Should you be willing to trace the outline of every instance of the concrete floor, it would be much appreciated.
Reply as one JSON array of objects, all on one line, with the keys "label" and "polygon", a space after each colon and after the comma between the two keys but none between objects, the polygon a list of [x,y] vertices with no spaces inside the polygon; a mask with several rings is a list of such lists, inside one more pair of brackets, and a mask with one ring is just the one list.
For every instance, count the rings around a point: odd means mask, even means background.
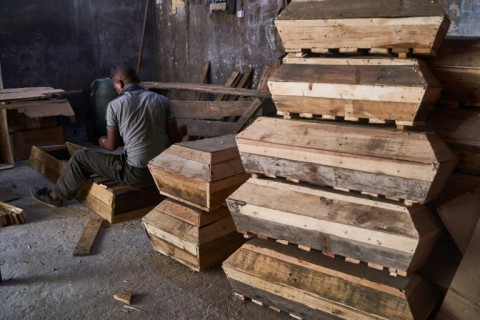
[{"label": "concrete floor", "polygon": [[[29,167],[27,161],[18,161],[13,169],[0,171],[0,186],[16,185],[15,193],[20,194],[20,199],[9,203],[25,210],[28,223],[0,228],[0,265],[3,281],[0,285],[0,319],[250,319],[292,319],[288,315],[248,302],[242,302],[234,298],[226,277],[220,267],[201,273],[197,273],[168,257],[155,253],[142,227],[139,219],[112,225],[108,228],[100,230],[91,256],[73,258],[72,253],[88,219],[97,215],[76,200],[69,201],[66,207],[53,209],[38,203],[30,197],[29,190],[31,186],[53,186],[45,178]],[[121,302],[114,300],[113,295],[123,291],[134,291],[132,306],[140,311],[125,308]]]}]

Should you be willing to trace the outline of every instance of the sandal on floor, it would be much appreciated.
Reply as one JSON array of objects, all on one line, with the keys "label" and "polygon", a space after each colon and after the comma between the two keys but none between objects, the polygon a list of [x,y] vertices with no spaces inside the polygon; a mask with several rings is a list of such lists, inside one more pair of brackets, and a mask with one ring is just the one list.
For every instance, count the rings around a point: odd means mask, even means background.
[{"label": "sandal on floor", "polygon": [[32,197],[36,200],[42,203],[52,207],[62,207],[63,205],[63,200],[58,198],[55,200],[51,199],[49,195],[51,190],[45,187],[45,188],[32,187],[30,190]]}]

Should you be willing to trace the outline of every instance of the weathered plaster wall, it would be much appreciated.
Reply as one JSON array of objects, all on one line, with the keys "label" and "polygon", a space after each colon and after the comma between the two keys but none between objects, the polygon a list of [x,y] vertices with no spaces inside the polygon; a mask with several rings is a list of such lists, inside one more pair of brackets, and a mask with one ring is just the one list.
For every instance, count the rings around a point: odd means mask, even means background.
[{"label": "weathered plaster wall", "polygon": [[[136,64],[140,42],[145,0],[104,0],[100,1],[90,0],[2,0],[0,4],[0,62],[2,66],[5,87],[40,86],[51,86],[66,89],[80,89],[96,78],[108,76],[112,67],[119,63]],[[153,45],[153,4],[152,6],[149,29],[145,44],[142,74],[147,78],[152,79],[154,70]]]},{"label": "weathered plaster wall", "polygon": [[[261,0],[253,1],[244,0],[245,17],[241,18],[222,12],[209,12],[208,1],[200,1],[156,0],[157,51],[158,73],[158,79],[164,81],[197,82],[204,61],[211,61],[210,83],[224,83],[232,70],[241,71],[247,66],[251,66],[257,71],[261,71],[264,66],[272,64],[284,53],[273,22],[284,1]],[[176,10],[172,10],[172,2],[178,6]],[[236,1],[239,9],[241,1]]]},{"label": "weathered plaster wall", "polygon": [[480,0],[438,0],[438,1],[444,9],[450,19],[451,23],[448,35],[457,36],[480,37]]}]

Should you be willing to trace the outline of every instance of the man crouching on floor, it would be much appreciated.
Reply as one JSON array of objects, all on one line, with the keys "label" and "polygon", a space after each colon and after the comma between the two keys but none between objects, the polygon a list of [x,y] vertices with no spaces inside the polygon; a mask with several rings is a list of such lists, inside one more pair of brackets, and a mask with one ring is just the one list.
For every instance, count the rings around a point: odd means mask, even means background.
[{"label": "man crouching on floor", "polygon": [[124,141],[124,154],[120,155],[107,154],[86,149],[77,151],[72,156],[62,174],[57,181],[54,189],[31,187],[31,194],[38,201],[53,207],[62,207],[64,201],[72,199],[91,175],[95,174],[119,181],[125,184],[142,186],[155,184],[147,166],[148,161],[162,152],[166,147],[166,134],[172,144],[181,141],[184,134],[178,130],[174,112],[171,110],[168,98],[148,90],[141,84],[135,70],[131,67],[119,66],[114,70],[112,78],[114,87],[119,96],[108,104],[106,112],[107,136],[99,137],[99,146],[111,151],[116,149],[121,136]]}]

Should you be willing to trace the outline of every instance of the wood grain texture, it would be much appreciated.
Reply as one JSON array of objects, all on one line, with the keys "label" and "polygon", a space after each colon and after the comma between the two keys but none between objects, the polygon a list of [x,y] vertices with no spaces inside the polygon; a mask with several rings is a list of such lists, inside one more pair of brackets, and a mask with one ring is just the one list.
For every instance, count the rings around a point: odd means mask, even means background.
[{"label": "wood grain texture", "polygon": [[449,108],[436,107],[432,111],[427,119],[428,123],[444,140],[451,149],[457,156],[459,160],[456,167],[457,171],[469,174],[480,175],[480,109],[476,108]]},{"label": "wood grain texture", "polygon": [[457,103],[464,104],[468,106],[480,106],[480,60],[478,56],[480,48],[480,38],[446,38],[436,56],[430,59],[426,60],[432,71],[443,85],[443,89],[441,97],[441,101],[445,103]]},{"label": "wood grain texture", "polygon": [[286,51],[291,52],[298,52],[303,49],[354,48],[415,48],[427,54],[432,54],[437,50],[446,34],[449,26],[449,21],[445,14],[437,3],[426,0],[416,1],[412,0],[406,1],[399,0],[384,2],[372,0],[353,3],[347,0],[336,1],[332,0],[324,1],[293,1],[276,18],[275,23]]},{"label": "wood grain texture", "polygon": [[291,178],[319,185],[326,185],[372,193],[394,196],[422,203],[438,194],[442,189],[455,164],[456,158],[441,139],[433,133],[422,133],[404,132],[358,126],[329,124],[316,122],[282,120],[266,118],[260,118],[236,137],[244,168],[248,172]]},{"label": "wood grain texture", "polygon": [[92,218],[88,220],[88,221],[74,249],[73,256],[86,256],[90,255],[91,250],[101,226],[104,219]]},{"label": "wood grain texture", "polygon": [[221,85],[206,84],[200,85],[201,84],[182,83],[178,83],[146,82],[142,82],[142,84],[151,89],[174,90],[186,90],[202,92],[207,92],[217,94],[221,94],[242,96],[251,97],[266,98],[270,98],[271,96],[268,90],[262,90],[228,87]]},{"label": "wood grain texture", "polygon": [[309,185],[293,184],[272,180],[250,179],[226,199],[238,230],[243,233],[247,232],[264,235],[274,239],[278,239],[343,256],[377,264],[411,273],[423,265],[441,232],[442,228],[437,219],[423,206],[408,207],[391,201],[355,196],[348,193],[316,188]]},{"label": "wood grain texture", "polygon": [[[223,268],[229,280],[233,280],[306,306],[313,309],[345,319],[397,318],[402,319],[425,319],[432,310],[434,305],[438,300],[438,295],[432,287],[417,275],[405,278],[396,278],[389,276],[387,272],[373,270],[365,265],[353,265],[337,259],[333,259],[316,252],[306,252],[295,247],[282,245],[269,241],[254,239],[245,244],[223,263]],[[418,300],[411,300],[412,296]]]},{"label": "wood grain texture", "polygon": [[294,113],[309,113],[319,115],[366,118],[381,120],[416,121],[424,121],[428,112],[439,97],[441,88],[439,82],[430,75],[425,64],[418,60],[408,60],[409,63],[390,60],[384,64],[378,63],[377,59],[343,59],[339,64],[338,59],[324,58],[295,58],[289,57],[275,72],[269,79],[268,84],[278,111]]}]

